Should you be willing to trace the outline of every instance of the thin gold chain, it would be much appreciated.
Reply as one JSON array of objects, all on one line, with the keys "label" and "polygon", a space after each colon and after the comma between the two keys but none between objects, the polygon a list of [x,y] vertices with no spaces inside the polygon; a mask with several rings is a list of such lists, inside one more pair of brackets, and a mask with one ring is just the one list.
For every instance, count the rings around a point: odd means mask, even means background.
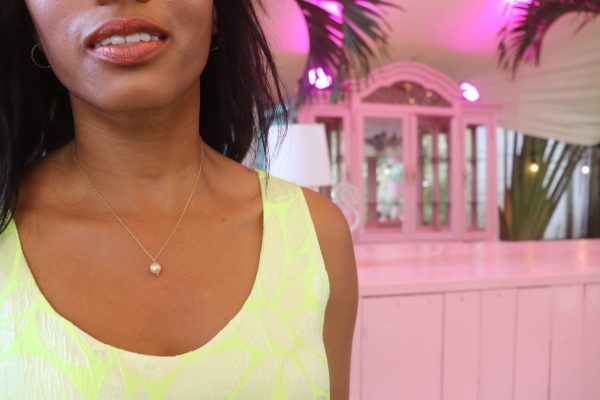
[{"label": "thin gold chain", "polygon": [[201,139],[201,148],[202,156],[198,173],[194,185],[193,189],[180,216],[178,221],[172,232],[155,257],[151,255],[124,221],[119,216],[110,205],[82,168],[77,158],[75,148],[75,141],[73,141],[73,157],[79,169],[113,215],[121,224],[133,238],[144,252],[151,258],[153,262],[156,262],[169,242],[170,242],[181,222],[190,204],[194,194],[201,174],[204,157],[204,145]]}]

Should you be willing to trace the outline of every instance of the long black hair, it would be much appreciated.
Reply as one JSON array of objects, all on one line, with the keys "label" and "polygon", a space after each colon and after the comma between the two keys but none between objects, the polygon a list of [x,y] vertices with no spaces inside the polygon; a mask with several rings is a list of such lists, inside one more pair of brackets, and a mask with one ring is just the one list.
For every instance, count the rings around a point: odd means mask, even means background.
[{"label": "long black hair", "polygon": [[[217,17],[217,34],[213,36],[212,47],[218,50],[211,52],[201,78],[201,120],[200,133],[205,142],[217,151],[241,163],[255,142],[265,150],[265,169],[268,169],[268,131],[276,116],[276,109],[283,120],[287,119],[284,94],[269,46],[259,23],[256,6],[263,7],[262,0],[214,0]],[[23,0],[2,0],[0,12],[0,53],[4,57],[0,62],[0,232],[4,231],[16,208],[19,192],[19,183],[27,165],[59,148],[74,138],[73,118],[68,92],[50,69],[41,69],[33,64],[29,53],[35,44],[33,23]]]}]

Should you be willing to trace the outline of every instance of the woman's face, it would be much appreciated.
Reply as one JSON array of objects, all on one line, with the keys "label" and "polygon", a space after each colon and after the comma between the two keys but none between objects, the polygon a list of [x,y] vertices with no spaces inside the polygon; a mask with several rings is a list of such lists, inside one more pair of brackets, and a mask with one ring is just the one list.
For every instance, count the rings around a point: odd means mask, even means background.
[{"label": "woman's face", "polygon": [[38,40],[55,74],[73,96],[93,106],[106,111],[132,111],[156,108],[173,102],[189,90],[195,88],[207,60],[212,30],[213,0],[26,0],[26,4],[35,25]]}]

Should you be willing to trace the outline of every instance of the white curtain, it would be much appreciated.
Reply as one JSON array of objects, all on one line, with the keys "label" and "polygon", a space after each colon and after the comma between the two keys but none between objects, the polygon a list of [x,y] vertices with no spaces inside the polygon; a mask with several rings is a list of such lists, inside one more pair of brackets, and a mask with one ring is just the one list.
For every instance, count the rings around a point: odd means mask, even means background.
[{"label": "white curtain", "polygon": [[499,125],[534,136],[555,138],[578,144],[591,145],[600,143],[600,16],[593,21],[579,32],[574,34],[581,17],[565,16],[551,28],[542,50],[541,66],[537,67],[523,65],[513,82],[507,74],[501,73],[473,79],[480,88],[486,101],[503,104],[504,108],[499,115]]}]

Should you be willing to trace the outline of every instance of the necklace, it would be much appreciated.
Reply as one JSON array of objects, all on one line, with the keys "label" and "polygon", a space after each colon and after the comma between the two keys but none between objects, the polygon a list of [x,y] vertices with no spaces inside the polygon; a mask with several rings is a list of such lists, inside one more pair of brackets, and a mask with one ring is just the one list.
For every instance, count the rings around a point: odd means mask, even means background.
[{"label": "necklace", "polygon": [[119,216],[110,205],[106,199],[92,182],[89,177],[82,168],[77,158],[75,148],[75,141],[73,141],[73,157],[79,169],[113,215],[133,238],[144,252],[151,258],[152,262],[149,268],[150,273],[157,277],[162,273],[162,267],[158,260],[163,251],[172,238],[175,232],[179,226],[183,218],[183,217],[189,206],[194,193],[195,193],[198,181],[201,174],[204,156],[204,145],[201,139],[201,148],[202,156],[198,173],[191,193],[175,227],[168,238],[155,257],[151,255],[132,231]]}]

